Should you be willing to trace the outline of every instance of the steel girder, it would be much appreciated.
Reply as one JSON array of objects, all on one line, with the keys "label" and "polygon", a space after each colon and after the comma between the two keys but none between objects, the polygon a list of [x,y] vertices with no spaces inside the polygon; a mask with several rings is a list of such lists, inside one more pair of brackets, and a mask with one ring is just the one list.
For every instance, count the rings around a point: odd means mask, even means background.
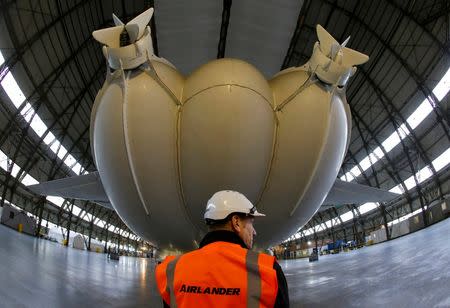
[{"label": "steel girder", "polygon": [[[433,180],[439,188],[439,193],[442,197],[441,185],[430,159],[426,153],[414,131],[409,126],[400,112],[390,100],[388,100],[381,90],[375,84],[373,80],[369,78],[369,83],[374,89],[384,109],[388,115],[388,119],[397,131],[398,125],[392,115],[392,111],[407,125],[407,129],[410,131],[412,140],[416,149],[424,160],[425,164],[430,166],[433,174]],[[415,72],[389,44],[389,40],[384,40],[363,21],[354,14],[359,3],[358,1],[352,12],[339,6],[336,1],[324,1],[334,8],[350,16],[345,28],[348,28],[353,18],[367,30],[393,54],[397,60],[413,78],[417,85],[419,90],[423,93],[425,97],[429,96],[432,92]],[[444,54],[449,55],[448,47],[440,42],[428,29],[424,29],[426,33],[430,36]],[[448,120],[442,115],[442,111],[437,110],[435,113],[441,123],[448,140],[449,136],[448,131]],[[401,140],[403,152],[407,157],[413,176],[416,171],[414,167],[405,142]],[[356,124],[363,141],[363,147],[368,155],[370,155],[368,141],[364,137],[360,125]],[[424,200],[421,185],[419,184],[416,176],[414,176],[416,183],[416,189],[418,193],[422,208]],[[359,166],[353,154],[349,151],[349,156],[356,164],[360,170],[366,181],[370,184],[369,180],[365,173]],[[377,143],[384,152],[389,166],[398,173],[395,166],[386,154],[381,144],[377,140]],[[387,226],[385,207],[383,203],[380,207],[381,214],[383,218],[383,225]],[[286,56],[282,69],[287,67],[292,57],[293,51]],[[383,163],[385,169],[393,180],[398,184],[402,182],[400,178],[395,178]],[[379,186],[379,180],[374,166],[372,164],[371,169],[376,181],[376,186]],[[403,185],[409,205],[412,203],[412,199],[404,185]],[[357,123],[363,122],[365,130],[369,127],[362,118],[358,116]],[[299,35],[297,35],[295,40],[292,38],[290,46],[296,46]],[[369,130],[371,139],[375,140],[375,134]],[[329,20],[333,10],[330,10],[330,13],[326,19]],[[364,71],[366,79],[370,75]],[[395,9],[400,8],[394,4]],[[437,105],[432,103],[434,109]],[[309,9],[303,14],[308,14]],[[355,109],[351,113],[356,114]],[[432,98],[437,101],[433,94]],[[402,22],[400,18],[397,23]],[[408,17],[409,14],[402,14]],[[305,24],[301,26],[305,29]]]},{"label": "steel girder", "polygon": [[223,4],[222,19],[221,23],[219,39],[218,48],[217,58],[220,59],[220,58],[224,58],[225,54],[226,41],[227,37],[227,33],[229,24],[231,8],[232,4],[232,0],[223,0]]}]

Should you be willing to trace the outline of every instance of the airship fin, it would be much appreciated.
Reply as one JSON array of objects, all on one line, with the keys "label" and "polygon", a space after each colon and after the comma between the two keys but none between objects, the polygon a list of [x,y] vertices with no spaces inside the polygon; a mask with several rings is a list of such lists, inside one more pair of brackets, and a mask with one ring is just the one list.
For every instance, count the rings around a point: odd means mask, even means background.
[{"label": "airship fin", "polygon": [[92,33],[94,39],[103,44],[109,47],[116,48],[120,47],[120,43],[119,39],[122,32],[124,28],[123,26],[117,26],[113,27],[97,30]]},{"label": "airship fin", "polygon": [[122,26],[125,24],[113,13],[112,15],[115,26]]},{"label": "airship fin", "polygon": [[369,57],[355,50],[345,47],[350,40],[350,36],[340,45],[321,25],[317,25],[316,30],[320,45],[320,49],[325,56],[329,57],[333,61],[338,62],[344,66],[349,67],[362,64],[368,61]]},{"label": "airship fin", "polygon": [[348,204],[360,204],[368,202],[384,202],[389,201],[399,196],[399,195],[391,192],[376,188],[355,183],[348,182],[337,179],[336,180],[333,186],[322,205],[323,206],[337,205]]},{"label": "airship fin", "polygon": [[355,50],[345,47],[343,49],[342,65],[347,66],[351,66],[363,64],[369,60],[368,56]]},{"label": "airship fin", "polygon": [[113,19],[116,26],[103,29],[97,30],[93,32],[93,37],[99,42],[106,46],[114,48],[121,47],[119,38],[124,29],[127,31],[130,39],[130,43],[133,43],[137,41],[142,37],[149,22],[153,14],[153,7],[144,12],[133,19],[125,25],[123,23],[114,13],[113,15]]},{"label": "airship fin", "polygon": [[340,87],[344,87],[352,75],[357,71],[355,66],[366,62],[369,58],[368,56],[347,47],[346,46],[349,41],[350,37],[349,37],[340,45],[321,25],[317,25],[316,29],[318,38],[318,42],[316,42],[313,50],[313,54],[307,64],[311,73],[316,75],[322,82],[332,85],[336,85]]},{"label": "airship fin", "polygon": [[67,198],[92,201],[104,207],[113,209],[109,200],[105,192],[98,172],[93,172],[88,174],[50,181],[28,186],[31,191],[39,195],[46,196],[55,196]]},{"label": "airship fin", "polygon": [[150,21],[154,11],[153,8],[149,8],[149,9],[145,11],[130,21],[125,25],[125,27],[130,37],[130,39],[131,43],[132,43],[140,39],[144,33],[145,29]]},{"label": "airship fin", "polygon": [[323,54],[329,57],[330,57],[331,53],[332,47],[339,44],[330,33],[327,32],[321,25],[317,25],[316,30],[319,42],[320,42],[320,48]]}]

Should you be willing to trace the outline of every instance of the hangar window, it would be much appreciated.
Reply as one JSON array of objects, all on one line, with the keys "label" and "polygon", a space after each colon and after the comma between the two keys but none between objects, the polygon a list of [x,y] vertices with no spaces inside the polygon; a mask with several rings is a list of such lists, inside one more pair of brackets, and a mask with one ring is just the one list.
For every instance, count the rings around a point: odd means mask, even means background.
[{"label": "hangar window", "polygon": [[354,218],[353,212],[351,211],[349,211],[341,215],[340,216],[342,221],[345,222]]},{"label": "hangar window", "polygon": [[450,163],[450,148],[448,148],[445,152],[435,159],[433,160],[432,164],[436,171],[438,171],[442,169]]},{"label": "hangar window", "polygon": [[8,72],[1,82],[1,84],[4,90],[7,94],[10,99],[16,107],[17,108],[25,101],[25,97],[14,78],[10,71]]},{"label": "hangar window", "polygon": [[450,89],[450,67],[443,77],[433,90],[433,93],[437,98],[440,101],[446,96]]},{"label": "hangar window", "polygon": [[358,207],[359,211],[360,211],[361,215],[366,213],[378,207],[378,203],[368,202]]},{"label": "hangar window", "polygon": [[[406,120],[411,129],[415,129],[433,110],[432,104],[429,102],[433,100],[430,97],[426,98]],[[382,142],[382,145],[386,153],[390,152],[392,149],[400,143],[401,139],[403,139],[411,133],[404,122],[399,128],[390,135],[387,139]],[[445,96],[446,96],[450,89],[450,67],[446,73],[438,83],[433,90],[433,93],[440,102]],[[378,146],[373,152],[361,160],[360,165],[362,170],[364,171],[383,157],[385,156],[383,152]],[[356,166],[339,179],[343,180],[350,181],[361,174],[360,169]]]},{"label": "hangar window", "polygon": [[54,204],[59,207],[63,207],[62,206],[64,202],[64,199],[60,197],[51,196],[47,196],[49,197],[46,197],[46,199]]},{"label": "hangar window", "polygon": [[79,215],[81,212],[81,208],[80,208],[77,206],[73,205],[72,213],[77,216],[79,216]]}]

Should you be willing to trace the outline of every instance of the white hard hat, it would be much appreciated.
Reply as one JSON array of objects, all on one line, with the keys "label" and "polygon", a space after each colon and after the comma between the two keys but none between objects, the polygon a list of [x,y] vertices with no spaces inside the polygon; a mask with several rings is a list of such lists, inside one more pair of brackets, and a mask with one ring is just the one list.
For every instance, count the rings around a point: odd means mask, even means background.
[{"label": "white hard hat", "polygon": [[208,201],[205,212],[204,217],[207,220],[221,220],[226,218],[229,214],[234,213],[242,213],[247,214],[251,216],[266,216],[264,214],[257,212],[256,207],[242,194],[236,191],[227,190],[223,190],[215,193]]}]

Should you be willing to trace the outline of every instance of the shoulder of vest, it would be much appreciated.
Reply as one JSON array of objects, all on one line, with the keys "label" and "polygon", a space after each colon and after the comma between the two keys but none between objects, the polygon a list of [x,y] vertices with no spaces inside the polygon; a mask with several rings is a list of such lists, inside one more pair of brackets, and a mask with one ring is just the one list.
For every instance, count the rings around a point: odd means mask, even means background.
[{"label": "shoulder of vest", "polygon": [[264,253],[259,253],[258,263],[266,266],[273,267],[273,265],[275,262],[275,257]]},{"label": "shoulder of vest", "polygon": [[194,252],[196,251],[200,251],[203,249],[226,248],[231,248],[243,250],[248,250],[238,245],[240,244],[223,241],[217,241],[215,242],[214,242],[204,246],[201,248],[197,250],[192,251]]}]

